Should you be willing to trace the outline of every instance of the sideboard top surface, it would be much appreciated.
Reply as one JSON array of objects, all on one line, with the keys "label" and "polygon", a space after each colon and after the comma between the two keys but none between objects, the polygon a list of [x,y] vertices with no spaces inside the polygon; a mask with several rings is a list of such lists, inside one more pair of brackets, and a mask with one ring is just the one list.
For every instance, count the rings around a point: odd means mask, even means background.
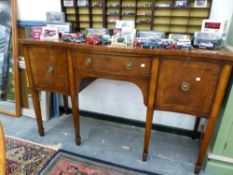
[{"label": "sideboard top surface", "polygon": [[94,52],[94,53],[98,52],[102,53],[106,52],[106,54],[112,53],[122,55],[122,54],[141,55],[142,57],[146,55],[149,56],[153,57],[160,56],[169,56],[184,57],[188,57],[198,59],[198,58],[205,59],[212,61],[216,60],[217,61],[222,61],[226,62],[233,63],[233,52],[225,48],[224,48],[220,50],[209,50],[193,48],[192,50],[186,50],[180,49],[182,50],[168,49],[146,49],[138,47],[131,46],[121,47],[117,47],[109,45],[105,46],[106,45],[90,45],[82,43],[83,44],[69,43],[61,41],[45,41],[29,39],[22,39],[18,42],[23,45],[28,46],[37,45],[35,46],[44,47],[61,47],[65,49],[77,49],[85,51],[90,53]]}]

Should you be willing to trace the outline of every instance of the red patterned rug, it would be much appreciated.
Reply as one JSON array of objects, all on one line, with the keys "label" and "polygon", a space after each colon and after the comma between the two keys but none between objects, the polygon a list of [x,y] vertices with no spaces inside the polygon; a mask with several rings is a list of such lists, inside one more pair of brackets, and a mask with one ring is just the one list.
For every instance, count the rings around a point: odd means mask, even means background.
[{"label": "red patterned rug", "polygon": [[6,140],[6,153],[7,165],[6,169],[7,171],[7,175],[33,175],[54,155],[56,151],[55,149],[49,148],[45,146],[34,143],[27,141],[11,137],[6,137],[5,142]]},{"label": "red patterned rug", "polygon": [[140,170],[129,168],[127,167],[114,164],[104,161],[98,159],[92,158],[85,156],[76,154],[63,150],[59,150],[47,164],[40,170],[38,174],[43,175],[158,175],[160,174]]}]

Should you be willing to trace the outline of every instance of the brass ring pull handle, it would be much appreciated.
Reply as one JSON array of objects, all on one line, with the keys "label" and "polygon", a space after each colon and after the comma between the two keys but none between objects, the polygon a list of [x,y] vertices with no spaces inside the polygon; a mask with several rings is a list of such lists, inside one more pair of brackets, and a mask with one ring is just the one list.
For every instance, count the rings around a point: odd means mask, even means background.
[{"label": "brass ring pull handle", "polygon": [[92,64],[92,59],[90,58],[86,58],[85,61],[85,65],[88,66]]},{"label": "brass ring pull handle", "polygon": [[182,82],[180,87],[182,91],[186,92],[189,91],[191,86],[189,82],[183,81],[185,82]]},{"label": "brass ring pull handle", "polygon": [[132,61],[128,61],[125,65],[125,68],[129,70],[133,68],[133,62]]},{"label": "brass ring pull handle", "polygon": [[52,66],[48,66],[47,73],[52,74],[54,73],[54,67]]}]

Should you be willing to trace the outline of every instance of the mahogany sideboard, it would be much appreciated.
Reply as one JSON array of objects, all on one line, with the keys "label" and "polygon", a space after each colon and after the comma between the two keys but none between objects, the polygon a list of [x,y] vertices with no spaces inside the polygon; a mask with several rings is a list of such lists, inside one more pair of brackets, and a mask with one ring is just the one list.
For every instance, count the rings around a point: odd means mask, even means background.
[{"label": "mahogany sideboard", "polygon": [[145,106],[147,107],[145,133],[143,155],[143,161],[147,160],[153,115],[154,109],[185,113],[197,116],[197,123],[201,117],[207,118],[208,122],[201,143],[197,161],[194,172],[199,173],[201,169],[202,162],[220,110],[220,108],[231,72],[233,60],[233,54],[229,51],[225,49],[218,51],[200,50],[202,49],[182,50],[148,49],[130,47],[122,48],[116,48],[109,46],[103,46],[60,42],[42,41],[25,39],[20,41],[23,46],[27,72],[29,80],[37,121],[39,134],[43,137],[44,131],[40,109],[38,93],[41,90],[59,92],[67,95],[71,95],[73,118],[77,146],[81,143],[79,122],[78,91],[82,80],[86,78],[102,78],[127,81],[135,83],[142,91]]}]

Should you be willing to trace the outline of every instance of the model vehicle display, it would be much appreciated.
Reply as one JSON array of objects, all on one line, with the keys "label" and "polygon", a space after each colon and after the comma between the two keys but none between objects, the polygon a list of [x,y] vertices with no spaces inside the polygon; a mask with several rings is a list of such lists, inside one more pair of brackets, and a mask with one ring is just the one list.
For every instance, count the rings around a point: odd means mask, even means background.
[{"label": "model vehicle display", "polygon": [[63,41],[67,42],[80,43],[84,43],[85,41],[85,39],[83,38],[72,38],[68,36],[65,36],[63,39]]},{"label": "model vehicle display", "polygon": [[195,0],[194,5],[194,7],[199,8],[206,8],[208,3],[207,0]]},{"label": "model vehicle display", "polygon": [[[113,36],[111,37],[109,30],[104,28],[100,29],[92,28],[87,28],[86,31],[86,37],[81,33],[68,33],[62,34],[62,39],[67,42],[82,43],[86,42],[87,44],[98,45],[103,44],[101,45],[106,45],[112,43],[113,46],[126,46],[132,44],[136,47],[140,47],[148,49],[160,48],[171,49],[185,49],[189,50],[193,48],[192,47],[189,35],[177,34],[172,34],[169,39],[165,39],[165,33],[163,32],[149,31],[139,31],[136,36],[136,30],[137,29],[125,27],[127,28],[121,27],[123,28],[114,28],[113,32]],[[200,46],[204,47],[212,47],[214,46],[210,44],[212,43],[207,43],[202,41],[200,45]],[[122,26],[126,26],[124,25],[122,24]],[[171,39],[174,38],[176,39]]]},{"label": "model vehicle display", "polygon": [[72,0],[64,0],[63,3],[64,3],[64,7],[73,7],[74,5],[74,1]]},{"label": "model vehicle display", "polygon": [[144,43],[142,46],[142,48],[151,49],[156,48],[158,46],[152,42],[147,42],[149,43]]},{"label": "model vehicle display", "polygon": [[109,29],[103,28],[87,28],[85,31],[86,37],[88,37],[94,35],[101,36],[110,34],[109,33]]},{"label": "model vehicle display", "polygon": [[110,39],[110,35],[98,35],[94,34],[96,35],[91,35],[86,37],[86,42],[89,44],[97,45],[101,44],[106,45],[111,43]]},{"label": "model vehicle display", "polygon": [[58,30],[59,34],[64,33],[70,33],[72,29],[72,26],[70,22],[65,22],[67,23],[47,23],[46,26],[49,27],[54,27],[58,28]]},{"label": "model vehicle display", "polygon": [[123,37],[118,37],[117,40],[118,43],[124,43],[125,40],[127,40]]},{"label": "model vehicle display", "polygon": [[72,38],[78,38],[83,37],[83,34],[80,32],[76,32],[78,33],[62,33],[62,37],[61,35],[62,39],[65,37],[69,37],[68,36]]},{"label": "model vehicle display", "polygon": [[108,40],[111,40],[111,35],[110,34],[106,34],[101,37]]},{"label": "model vehicle display", "polygon": [[119,7],[121,5],[119,4],[109,4],[108,7]]},{"label": "model vehicle display", "polygon": [[62,40],[66,42],[80,43],[84,43],[86,40],[85,41],[84,37],[82,33],[66,33],[62,34]]},{"label": "model vehicle display", "polygon": [[175,0],[174,3],[174,7],[179,8],[187,8],[189,3],[189,0]]},{"label": "model vehicle display", "polygon": [[[162,31],[167,33],[165,34],[176,33],[185,33],[193,35],[194,31],[198,31],[201,25],[201,21],[204,19],[208,19],[211,13],[212,3],[213,0],[147,0],[138,0],[140,1],[132,0],[120,0],[108,0],[110,1],[97,0],[89,1],[79,0],[75,2],[73,8],[64,7],[63,3],[61,2],[62,10],[65,14],[65,19],[73,24],[73,30],[79,31],[83,31],[85,27],[106,27],[110,29],[114,29],[115,20],[111,20],[112,18],[116,18],[120,20],[131,20],[134,22],[136,30],[157,30]],[[88,6],[80,8],[78,4],[79,1],[89,2]],[[207,1],[207,7],[199,8],[206,3],[203,3]],[[102,6],[103,7],[93,7],[96,6],[101,6],[101,5],[96,2],[102,2]],[[198,5],[195,8],[195,2]],[[221,20],[217,18],[216,20]]]},{"label": "model vehicle display", "polygon": [[190,37],[191,39],[190,35],[184,34],[169,34],[169,37],[167,38],[174,40],[176,43],[177,48],[180,49],[185,49],[189,50],[192,49],[191,41]]},{"label": "model vehicle display", "polygon": [[144,20],[140,20],[136,23],[139,24],[151,24],[151,20],[149,19],[142,19]]},{"label": "model vehicle display", "polygon": [[157,2],[156,7],[171,7],[171,3],[167,2],[160,2],[162,3],[158,3]]},{"label": "model vehicle display", "polygon": [[101,40],[101,44],[106,45],[111,43],[111,40],[106,38],[103,38],[102,36]]},{"label": "model vehicle display", "polygon": [[180,34],[174,33],[176,34],[171,33],[173,34],[169,34],[168,38],[171,39],[176,40],[174,41],[183,40],[191,40],[191,39],[190,35],[184,34]]},{"label": "model vehicle display", "polygon": [[101,44],[101,38],[97,35],[90,35],[92,36],[88,36],[86,39],[87,44],[91,44],[96,45]]},{"label": "model vehicle display", "polygon": [[113,36],[118,34],[119,33],[123,32],[122,31],[122,28],[114,28],[113,31]]},{"label": "model vehicle display", "polygon": [[189,45],[181,45],[177,47],[180,49],[184,49],[191,50],[193,47],[191,44]]},{"label": "model vehicle display", "polygon": [[55,24],[64,23],[65,23],[65,16],[64,12],[47,12],[46,15],[46,19],[47,23]]},{"label": "model vehicle display", "polygon": [[179,39],[176,41],[177,43],[178,48],[182,49],[186,49],[191,50],[192,48],[192,47],[190,39]]},{"label": "model vehicle display", "polygon": [[176,43],[174,40],[170,39],[161,39],[158,44],[159,46],[159,48],[168,48],[169,50],[170,45],[175,45]]},{"label": "model vehicle display", "polygon": [[165,38],[165,33],[164,32],[150,31],[138,31],[137,34],[137,38],[142,38],[157,39],[161,39]]},{"label": "model vehicle display", "polygon": [[145,43],[149,42],[151,40],[148,38],[142,38],[138,37],[134,40],[133,45],[136,46],[140,46]]},{"label": "model vehicle display", "polygon": [[101,42],[102,45],[106,45],[111,43],[111,35],[109,34],[104,34],[106,35],[99,36],[99,38]]},{"label": "model vehicle display", "polygon": [[133,43],[133,31],[131,32],[121,32],[116,34],[112,36],[112,45],[117,46],[126,46],[132,43]]},{"label": "model vehicle display", "polygon": [[135,28],[135,22],[132,20],[117,20],[116,23],[115,28],[123,29],[123,28],[127,29],[125,28],[132,30]]},{"label": "model vehicle display", "polygon": [[165,38],[165,34],[164,32],[148,31],[139,31],[138,33],[137,31],[137,36],[135,40],[134,41],[134,46],[140,46],[145,43],[150,42],[154,42],[159,40],[157,39],[160,39]]},{"label": "model vehicle display", "polygon": [[199,46],[200,48],[204,47],[202,48],[206,48],[210,49],[214,47],[214,44],[210,42],[202,41],[201,40]]},{"label": "model vehicle display", "polygon": [[190,40],[182,41],[181,40],[178,44],[175,40],[171,39],[151,39],[150,41],[146,42],[141,45],[142,48],[147,48],[152,49],[156,48],[173,49],[184,49],[191,50],[192,48],[192,44],[191,46]]},{"label": "model vehicle display", "polygon": [[130,4],[126,4],[121,7],[135,7],[135,6]]},{"label": "model vehicle display", "polygon": [[151,16],[151,13],[142,12],[137,15],[146,16]]},{"label": "model vehicle display", "polygon": [[161,41],[159,38],[158,40],[156,40],[152,41],[152,40],[143,44],[141,47],[143,48],[150,49],[159,48],[159,45]]},{"label": "model vehicle display", "polygon": [[127,36],[123,36],[120,34],[118,34],[112,37],[112,45],[119,46],[127,46],[128,42],[129,44],[129,38]]},{"label": "model vehicle display", "polygon": [[135,13],[133,12],[123,12],[122,15],[131,16],[135,15]]},{"label": "model vehicle display", "polygon": [[194,41],[193,45],[196,47],[209,49],[218,50],[222,48],[223,39],[223,35],[218,33],[201,32],[195,32],[194,37]]},{"label": "model vehicle display", "polygon": [[111,11],[107,13],[109,14],[107,15],[119,15],[119,11]]},{"label": "model vehicle display", "polygon": [[177,40],[177,44],[178,46],[181,45],[179,46],[186,45],[191,45],[191,41],[188,39],[181,39]]},{"label": "model vehicle display", "polygon": [[118,20],[120,19],[115,18],[117,19],[112,18],[114,19],[111,19],[107,22],[114,23]]},{"label": "model vehicle display", "polygon": [[44,26],[43,25],[40,37],[40,40],[54,41],[58,41],[59,39],[58,28],[54,27],[50,27]]},{"label": "model vehicle display", "polygon": [[92,7],[102,7],[103,5],[103,3],[101,2],[92,2]]},{"label": "model vehicle display", "polygon": [[77,2],[77,6],[80,7],[86,7],[90,4],[88,4],[88,0],[78,0]]},{"label": "model vehicle display", "polygon": [[34,26],[36,27],[31,27],[32,34],[32,38],[35,39],[40,39],[40,36],[42,31],[42,27],[38,27]]},{"label": "model vehicle display", "polygon": [[145,7],[143,8],[147,7],[151,7],[153,5],[151,4],[143,4],[138,6],[139,8],[142,7],[142,8]]}]

